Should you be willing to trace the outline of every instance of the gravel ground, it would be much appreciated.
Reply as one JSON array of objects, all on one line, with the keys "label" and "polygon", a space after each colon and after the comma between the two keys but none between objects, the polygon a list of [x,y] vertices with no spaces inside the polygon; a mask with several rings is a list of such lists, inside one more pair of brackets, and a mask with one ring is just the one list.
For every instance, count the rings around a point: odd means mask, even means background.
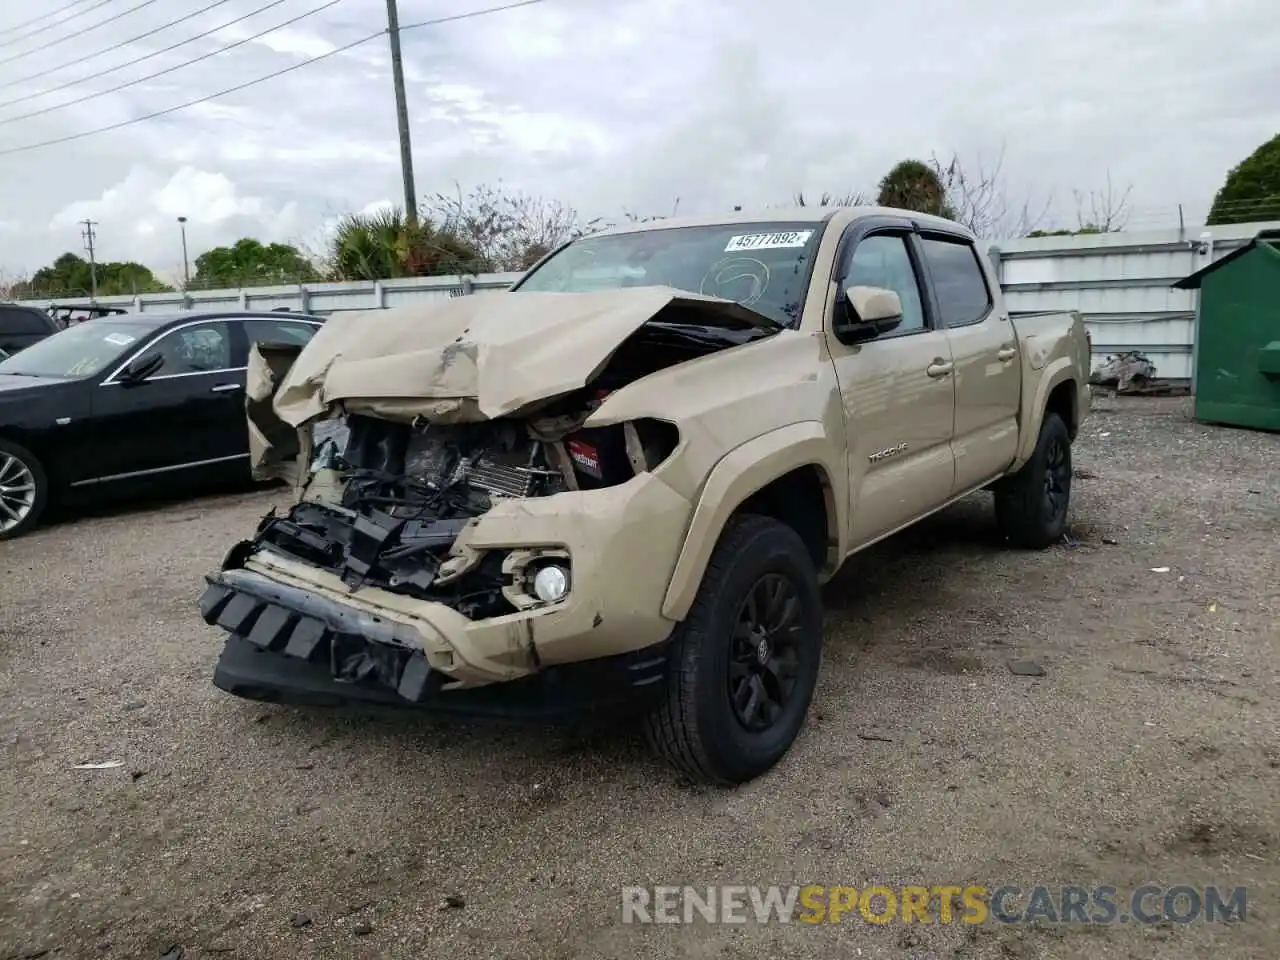
[{"label": "gravel ground", "polygon": [[[1280,437],[1190,423],[1183,400],[1098,400],[1076,448],[1077,477],[1070,541],[1040,554],[1004,551],[993,539],[990,498],[975,496],[853,560],[826,591],[829,626],[824,667],[813,715],[797,745],[776,771],[736,791],[705,790],[678,781],[629,734],[298,712],[233,699],[208,682],[222,638],[195,614],[202,576],[280,495],[257,492],[121,510],[57,524],[0,549],[0,957],[386,957],[621,958],[686,957],[1148,958],[1280,956],[1280,452]],[[618,889],[623,884],[1110,884],[1124,891],[1146,881],[1248,887],[1248,920],[1237,924],[876,926],[855,918],[833,925],[622,925]],[[1044,666],[1044,677],[1014,676],[1007,663],[1028,658]],[[120,758],[119,769],[74,771],[74,763]]]}]

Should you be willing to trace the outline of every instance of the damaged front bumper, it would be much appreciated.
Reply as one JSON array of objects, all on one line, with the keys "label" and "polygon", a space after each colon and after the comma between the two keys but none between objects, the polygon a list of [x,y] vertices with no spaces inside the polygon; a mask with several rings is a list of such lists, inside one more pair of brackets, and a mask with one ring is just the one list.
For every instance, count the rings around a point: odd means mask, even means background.
[{"label": "damaged front bumper", "polygon": [[472,711],[478,701],[521,708],[528,689],[541,691],[538,712],[575,708],[577,687],[594,700],[610,700],[649,688],[665,674],[664,644],[675,625],[659,613],[691,511],[690,503],[653,475],[643,475],[620,487],[501,502],[467,529],[462,538],[468,551],[522,551],[548,544],[571,559],[573,584],[566,599],[494,617],[471,619],[447,605],[372,586],[352,588],[337,575],[246,542],[230,552],[222,570],[210,576],[201,604],[202,618],[230,633],[214,682],[222,689],[254,699],[367,700]]},{"label": "damaged front bumper", "polygon": [[229,571],[212,576],[200,606],[206,620],[231,631],[213,674],[216,687],[244,699],[304,706],[372,705],[416,708],[467,715],[552,717],[615,704],[631,704],[657,692],[666,672],[666,644],[570,665],[554,666],[514,682],[461,690],[449,690],[450,677],[432,669],[401,628],[355,613],[338,603],[246,571]]}]

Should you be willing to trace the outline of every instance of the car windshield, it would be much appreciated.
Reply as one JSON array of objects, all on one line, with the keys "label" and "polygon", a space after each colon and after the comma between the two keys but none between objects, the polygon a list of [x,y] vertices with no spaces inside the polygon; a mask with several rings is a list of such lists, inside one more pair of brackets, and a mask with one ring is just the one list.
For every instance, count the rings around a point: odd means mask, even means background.
[{"label": "car windshield", "polygon": [[139,340],[153,333],[155,328],[153,323],[102,322],[98,321],[75,325],[43,339],[0,362],[0,374],[71,379],[95,375],[119,358]]},{"label": "car windshield", "polygon": [[761,222],[647,230],[579,239],[546,261],[518,285],[517,292],[585,292],[626,287],[664,285],[698,294],[733,300],[781,324],[794,327],[800,317],[814,257],[824,224],[812,222]]}]

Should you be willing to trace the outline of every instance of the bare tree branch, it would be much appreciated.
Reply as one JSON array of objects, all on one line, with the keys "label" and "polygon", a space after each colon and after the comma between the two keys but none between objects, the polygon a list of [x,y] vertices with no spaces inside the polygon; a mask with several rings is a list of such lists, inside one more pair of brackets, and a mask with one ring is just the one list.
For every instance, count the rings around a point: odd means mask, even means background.
[{"label": "bare tree branch", "polygon": [[1052,197],[1047,197],[1042,205],[1034,205],[1029,197],[1014,205],[1009,198],[1003,171],[1005,149],[1003,145],[993,164],[988,168],[979,155],[971,165],[966,165],[956,152],[944,163],[936,154],[931,157],[930,165],[942,183],[956,220],[984,240],[1025,236],[1034,230],[1048,213]]},{"label": "bare tree branch", "polygon": [[482,185],[465,194],[457,183],[453,195],[438,193],[427,199],[423,212],[441,233],[456,236],[474,247],[485,262],[502,271],[522,271],[561,244],[589,232],[600,224],[598,220],[584,222],[574,208],[558,201],[509,190],[500,181],[495,185]]},{"label": "bare tree branch", "polygon": [[[1079,191],[1073,191],[1076,206],[1077,232],[1102,233],[1117,232],[1123,230],[1128,221],[1129,214],[1128,203],[1133,185],[1126,186],[1120,193],[1115,189],[1108,169],[1105,190],[1099,191],[1089,191],[1086,196]],[[1084,214],[1087,206],[1088,214]]]},{"label": "bare tree branch", "polygon": [[848,207],[868,205],[869,201],[866,195],[859,191],[849,191],[842,195],[835,195],[824,191],[815,203],[810,201],[804,196],[803,191],[797,191],[792,198],[795,206],[802,207],[812,206],[825,207],[835,206],[840,207]]}]

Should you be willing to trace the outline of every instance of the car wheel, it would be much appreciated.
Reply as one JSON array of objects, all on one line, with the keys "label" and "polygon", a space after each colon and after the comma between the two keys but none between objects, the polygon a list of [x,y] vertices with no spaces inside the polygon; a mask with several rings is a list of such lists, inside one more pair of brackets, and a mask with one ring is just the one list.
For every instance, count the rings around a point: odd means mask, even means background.
[{"label": "car wheel", "polygon": [[1042,549],[1061,539],[1066,529],[1072,476],[1071,441],[1067,426],[1057,414],[1047,413],[1044,418],[1032,457],[1017,473],[1000,481],[995,487],[995,506],[998,526],[1002,535],[1014,546],[1031,549]]},{"label": "car wheel", "polygon": [[15,538],[27,532],[38,522],[46,507],[48,495],[48,479],[36,455],[15,443],[0,438],[0,540]]},{"label": "car wheel", "polygon": [[667,688],[646,719],[646,734],[652,746],[675,767],[695,779],[726,785],[745,782],[769,770],[786,754],[800,730],[813,695],[820,664],[822,633],[821,597],[814,564],[802,540],[793,529],[769,517],[746,515],[733,519],[718,542],[689,616],[673,633]]}]

